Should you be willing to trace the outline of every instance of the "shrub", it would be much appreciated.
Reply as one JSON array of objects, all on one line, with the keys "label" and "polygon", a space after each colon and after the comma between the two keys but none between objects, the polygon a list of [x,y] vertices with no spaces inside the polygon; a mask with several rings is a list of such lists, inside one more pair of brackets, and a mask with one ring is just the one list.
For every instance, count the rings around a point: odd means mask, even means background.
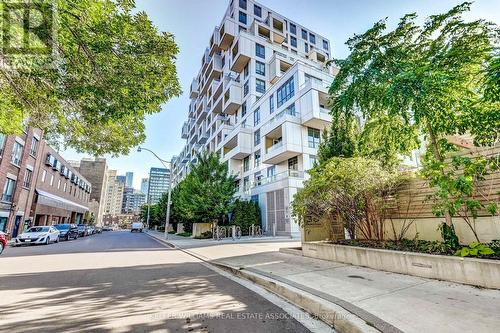
[{"label": "shrub", "polygon": [[232,209],[233,214],[231,223],[237,226],[239,226],[244,234],[248,234],[251,224],[260,225],[261,220],[260,209],[258,203],[252,201],[248,201],[242,200],[237,199],[233,204]]}]

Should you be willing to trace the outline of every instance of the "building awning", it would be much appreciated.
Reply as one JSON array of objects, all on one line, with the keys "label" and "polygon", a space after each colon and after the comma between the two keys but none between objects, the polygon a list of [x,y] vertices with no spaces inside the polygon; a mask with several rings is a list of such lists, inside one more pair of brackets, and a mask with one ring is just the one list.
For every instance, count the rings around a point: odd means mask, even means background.
[{"label": "building awning", "polygon": [[37,203],[43,205],[67,210],[71,211],[75,211],[79,213],[84,213],[88,211],[88,207],[84,206],[50,193],[44,191],[39,189],[35,189],[38,195],[38,199]]}]

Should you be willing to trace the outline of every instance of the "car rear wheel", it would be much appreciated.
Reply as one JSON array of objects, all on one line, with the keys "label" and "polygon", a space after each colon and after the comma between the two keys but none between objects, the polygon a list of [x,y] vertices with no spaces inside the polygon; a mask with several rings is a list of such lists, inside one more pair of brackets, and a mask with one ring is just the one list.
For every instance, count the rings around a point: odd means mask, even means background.
[{"label": "car rear wheel", "polygon": [[55,241],[55,243],[58,243],[59,241],[59,237],[58,235]]},{"label": "car rear wheel", "polygon": [[45,242],[45,245],[49,245],[50,241],[50,237],[48,235]]},{"label": "car rear wheel", "polygon": [[1,255],[4,249],[4,247],[3,243],[0,243],[0,253]]}]

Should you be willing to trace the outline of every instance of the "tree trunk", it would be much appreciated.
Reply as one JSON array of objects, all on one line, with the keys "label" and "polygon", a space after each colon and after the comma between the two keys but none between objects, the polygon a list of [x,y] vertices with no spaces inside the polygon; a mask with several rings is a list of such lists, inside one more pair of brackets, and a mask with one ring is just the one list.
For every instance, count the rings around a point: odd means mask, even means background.
[{"label": "tree trunk", "polygon": [[[444,157],[440,155],[439,148],[437,142],[436,137],[431,126],[427,120],[427,127],[429,132],[429,136],[430,138],[434,156],[438,161],[443,162],[444,162]],[[445,213],[445,219],[446,223],[448,226],[452,226],[453,224],[452,218],[449,212],[447,210]],[[441,170],[441,173],[444,177],[445,173],[444,170]]]}]

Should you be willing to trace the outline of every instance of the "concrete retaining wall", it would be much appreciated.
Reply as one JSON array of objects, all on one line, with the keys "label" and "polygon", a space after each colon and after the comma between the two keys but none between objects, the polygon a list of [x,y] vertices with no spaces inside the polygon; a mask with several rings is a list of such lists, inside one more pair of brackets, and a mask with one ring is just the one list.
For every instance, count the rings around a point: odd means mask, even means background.
[{"label": "concrete retaining wall", "polygon": [[304,242],[302,246],[302,252],[304,256],[362,266],[380,270],[454,282],[496,289],[500,289],[500,261],[492,260],[435,255],[367,248],[331,244],[322,242]]}]

